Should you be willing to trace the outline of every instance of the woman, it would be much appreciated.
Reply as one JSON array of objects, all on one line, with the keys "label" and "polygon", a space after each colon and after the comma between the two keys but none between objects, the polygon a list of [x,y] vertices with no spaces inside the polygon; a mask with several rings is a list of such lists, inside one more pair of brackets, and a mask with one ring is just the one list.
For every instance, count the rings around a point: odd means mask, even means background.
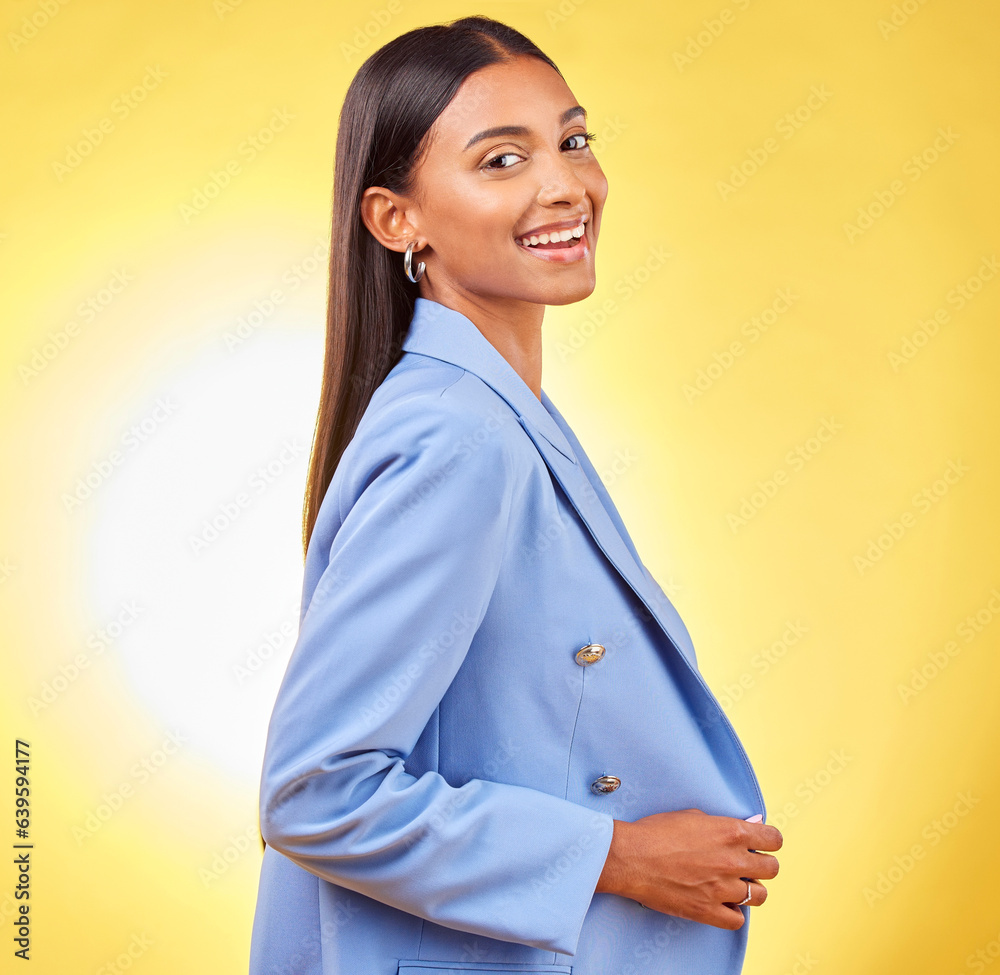
[{"label": "woman", "polygon": [[690,635],[643,564],[604,486],[569,426],[541,388],[541,325],[545,305],[578,302],[595,289],[594,255],[608,183],[590,149],[583,111],[553,63],[523,35],[491,19],[469,17],[403,34],[366,60],[348,90],[337,140],[327,353],[305,510],[306,563],[300,632],[270,719],[259,809],[265,848],[251,952],[251,973],[400,975],[486,971],[626,975],[642,972],[733,973],[742,968],[749,908],[763,903],[782,837],[763,822],[764,804],[754,773],[730,724],[700,676]]}]

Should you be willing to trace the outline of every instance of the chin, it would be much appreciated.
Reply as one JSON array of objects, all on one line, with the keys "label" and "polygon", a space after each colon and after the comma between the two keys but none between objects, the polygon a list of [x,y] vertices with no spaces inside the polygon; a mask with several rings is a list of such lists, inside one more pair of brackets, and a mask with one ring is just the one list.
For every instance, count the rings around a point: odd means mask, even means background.
[{"label": "chin", "polygon": [[584,300],[592,295],[596,287],[596,275],[591,274],[583,281],[571,283],[567,282],[561,287],[557,289],[553,288],[541,303],[553,306],[568,305]]}]

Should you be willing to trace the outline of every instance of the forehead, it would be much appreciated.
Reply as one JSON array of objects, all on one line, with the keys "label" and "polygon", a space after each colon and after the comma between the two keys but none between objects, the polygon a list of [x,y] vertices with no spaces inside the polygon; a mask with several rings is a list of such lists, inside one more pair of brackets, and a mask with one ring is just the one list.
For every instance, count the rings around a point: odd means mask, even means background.
[{"label": "forehead", "polygon": [[546,63],[532,56],[519,56],[512,61],[487,66],[474,72],[465,79],[453,98],[432,126],[433,141],[456,151],[464,151],[469,139],[482,130],[495,126],[520,125],[542,134],[559,125],[561,114],[577,103],[575,97],[559,73]]}]

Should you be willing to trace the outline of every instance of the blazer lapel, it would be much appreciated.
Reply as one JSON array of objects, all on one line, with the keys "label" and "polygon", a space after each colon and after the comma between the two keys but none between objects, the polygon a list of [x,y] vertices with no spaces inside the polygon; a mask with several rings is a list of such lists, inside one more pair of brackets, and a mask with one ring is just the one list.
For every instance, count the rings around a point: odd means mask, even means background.
[{"label": "blazer lapel", "polygon": [[[651,613],[690,668],[695,669],[695,656],[688,632],[675,608],[647,574],[638,557],[633,555],[634,549],[626,543],[628,536],[618,529],[612,519],[611,512],[615,510],[608,499],[606,508],[593,482],[585,474],[582,464],[569,462],[561,451],[554,450],[547,437],[538,433],[522,415],[520,420],[558,482],[603,552]],[[580,447],[580,459],[587,459]]]},{"label": "blazer lapel", "polygon": [[550,470],[602,551],[650,611],[690,668],[697,673],[693,650],[688,632],[674,607],[646,572],[602,482],[570,428],[543,390],[540,401],[501,354],[468,317],[433,300],[417,297],[408,335],[402,344],[402,349],[447,361],[477,375],[510,405]]},{"label": "blazer lapel", "polygon": [[630,554],[638,566],[642,568],[641,560],[629,534],[614,505],[601,478],[569,425],[543,389],[541,393],[541,402],[563,432],[601,501],[616,530],[628,548]]},{"label": "blazer lapel", "polygon": [[402,349],[434,357],[461,367],[478,376],[509,404],[517,416],[526,419],[564,459],[574,466],[578,464],[573,449],[563,431],[513,368],[470,319],[464,315],[437,302],[417,297],[408,334],[402,344]]}]

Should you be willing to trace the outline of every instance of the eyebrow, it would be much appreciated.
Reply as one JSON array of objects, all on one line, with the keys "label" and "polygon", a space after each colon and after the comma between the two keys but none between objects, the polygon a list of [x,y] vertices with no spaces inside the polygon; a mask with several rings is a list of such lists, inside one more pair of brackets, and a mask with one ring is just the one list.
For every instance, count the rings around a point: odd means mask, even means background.
[{"label": "eyebrow", "polygon": [[[473,136],[462,150],[466,151],[479,141],[499,136],[523,136],[529,134],[529,130],[525,126],[515,125],[507,125],[490,128],[482,131]],[[586,116],[586,111],[581,105],[576,105],[563,112],[559,119],[559,124],[564,125],[576,116]]]}]

